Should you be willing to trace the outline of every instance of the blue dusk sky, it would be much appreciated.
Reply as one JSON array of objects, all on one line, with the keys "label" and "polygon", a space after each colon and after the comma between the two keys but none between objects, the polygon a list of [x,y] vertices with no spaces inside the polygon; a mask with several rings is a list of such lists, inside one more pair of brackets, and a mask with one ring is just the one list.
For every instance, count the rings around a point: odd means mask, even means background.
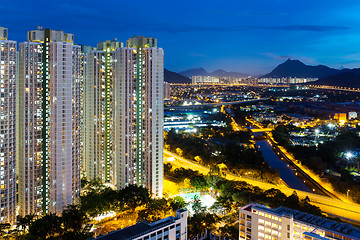
[{"label": "blue dusk sky", "polygon": [[20,0],[0,0],[0,26],[9,28],[9,40],[26,41],[27,31],[35,29],[37,25],[75,34],[75,43],[95,46],[100,41],[116,38],[124,42],[133,35],[144,35],[158,38],[158,46],[165,50],[165,68],[174,71],[180,71],[196,67],[203,67],[209,71],[221,69],[252,74],[260,74],[268,72],[288,58],[300,60],[307,64],[314,65],[322,64],[336,68],[343,67],[356,68],[360,67],[360,0],[346,0],[342,1],[326,0],[240,0],[229,1],[224,0],[140,1],[126,1],[120,0],[98,1],[89,0],[75,1],[40,0],[36,1]]}]

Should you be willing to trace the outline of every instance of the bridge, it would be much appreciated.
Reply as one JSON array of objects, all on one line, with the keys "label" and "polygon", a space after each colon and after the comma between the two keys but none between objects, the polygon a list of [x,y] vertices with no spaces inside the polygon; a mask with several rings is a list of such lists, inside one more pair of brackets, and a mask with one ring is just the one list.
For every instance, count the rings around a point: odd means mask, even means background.
[{"label": "bridge", "polygon": [[340,91],[359,92],[360,92],[360,88],[343,87],[337,86],[318,85],[307,85],[311,88],[316,89],[335,90]]},{"label": "bridge", "polygon": [[254,103],[256,102],[269,100],[271,98],[261,98],[257,99],[248,100],[240,101],[225,102],[213,103],[209,103],[194,105],[178,106],[174,106],[164,107],[164,110],[177,109],[189,109],[205,107],[212,106],[217,106],[232,105],[241,104]]},{"label": "bridge", "polygon": [[257,129],[250,129],[252,133],[259,133],[266,132],[270,132],[274,129],[270,128],[261,128]]}]

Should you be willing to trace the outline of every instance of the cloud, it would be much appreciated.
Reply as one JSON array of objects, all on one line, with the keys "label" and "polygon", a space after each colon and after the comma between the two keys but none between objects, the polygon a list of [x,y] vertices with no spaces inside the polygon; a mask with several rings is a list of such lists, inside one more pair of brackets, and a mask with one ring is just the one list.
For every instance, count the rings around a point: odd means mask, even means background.
[{"label": "cloud", "polygon": [[344,59],[353,60],[357,62],[360,60],[360,52],[357,52],[349,55],[347,55],[343,57]]},{"label": "cloud", "polygon": [[259,11],[255,11],[253,12],[249,12],[249,15],[262,16],[286,16],[289,14],[282,12],[273,12]]},{"label": "cloud", "polygon": [[148,30],[153,30],[167,32],[171,33],[194,32],[236,32],[240,31],[261,30],[268,30],[291,31],[314,32],[321,32],[342,31],[348,30],[351,28],[343,26],[309,25],[300,25],[278,26],[249,26],[245,25],[239,26],[208,26],[192,25],[158,24],[150,25]]},{"label": "cloud", "polygon": [[204,57],[207,55],[203,54],[194,52],[190,52],[189,55],[193,57]]},{"label": "cloud", "polygon": [[312,64],[310,65],[318,64],[318,62],[313,58],[305,56],[287,55],[278,55],[274,53],[270,52],[261,52],[259,54],[275,60],[281,60],[283,61],[289,59],[299,60],[307,64]]},{"label": "cloud", "polygon": [[260,53],[260,54],[276,60],[285,60],[290,58],[290,56],[278,55],[275,54],[270,52],[263,52],[265,53]]},{"label": "cloud", "polygon": [[334,26],[328,25],[330,26],[324,25],[290,25],[288,26],[270,27],[268,28],[271,29],[276,29],[290,31],[303,31],[316,32],[320,32],[339,31],[348,30],[351,28],[344,26]]}]

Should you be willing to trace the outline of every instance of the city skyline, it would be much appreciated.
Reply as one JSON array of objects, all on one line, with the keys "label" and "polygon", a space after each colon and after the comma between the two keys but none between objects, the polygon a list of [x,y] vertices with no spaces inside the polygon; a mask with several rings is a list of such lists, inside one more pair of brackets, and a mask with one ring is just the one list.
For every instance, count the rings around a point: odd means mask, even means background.
[{"label": "city skyline", "polygon": [[[288,58],[298,59],[312,65],[322,64],[337,68],[342,66],[352,68],[360,66],[360,55],[355,46],[360,38],[358,30],[357,10],[360,6],[357,1],[349,1],[345,4],[330,1],[304,2],[294,3],[279,0],[270,2],[262,1],[256,3],[227,1],[227,2],[204,1],[186,2],[181,5],[173,5],[160,1],[145,8],[137,9],[139,16],[128,25],[126,20],[132,13],[127,9],[136,9],[136,5],[129,3],[112,2],[110,8],[106,5],[99,5],[89,1],[85,7],[80,1],[76,4],[66,2],[62,3],[51,2],[46,5],[44,11],[29,15],[37,6],[31,6],[24,2],[28,9],[19,9],[17,4],[9,2],[0,5],[2,13],[0,20],[3,26],[8,28],[11,39],[21,42],[26,40],[22,34],[27,29],[33,29],[39,25],[53,29],[57,29],[75,33],[75,43],[96,46],[97,42],[117,38],[121,41],[132,35],[152,36],[162,40],[158,43],[166,50],[166,68],[177,72],[196,67],[203,67],[210,71],[220,68],[226,70],[237,71],[252,74],[269,72],[276,65]],[[140,5],[147,4],[143,1]]]}]

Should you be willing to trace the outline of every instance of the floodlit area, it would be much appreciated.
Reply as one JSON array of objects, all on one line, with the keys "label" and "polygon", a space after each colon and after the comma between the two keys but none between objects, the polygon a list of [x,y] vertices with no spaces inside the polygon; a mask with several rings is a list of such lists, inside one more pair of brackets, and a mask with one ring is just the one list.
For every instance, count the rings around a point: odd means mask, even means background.
[{"label": "floodlit area", "polygon": [[194,193],[182,193],[181,192],[180,197],[182,197],[188,205],[187,209],[189,210],[190,214],[193,214],[194,212],[193,207],[192,207],[194,203],[198,198],[200,202],[202,207],[204,207],[207,209],[208,209],[217,201],[213,197],[207,194],[203,195],[200,194],[200,192],[196,192]]},{"label": "floodlit area", "polygon": [[98,222],[103,220],[106,219],[110,219],[116,216],[116,213],[113,211],[109,211],[104,213],[103,213],[93,218],[93,220]]}]

